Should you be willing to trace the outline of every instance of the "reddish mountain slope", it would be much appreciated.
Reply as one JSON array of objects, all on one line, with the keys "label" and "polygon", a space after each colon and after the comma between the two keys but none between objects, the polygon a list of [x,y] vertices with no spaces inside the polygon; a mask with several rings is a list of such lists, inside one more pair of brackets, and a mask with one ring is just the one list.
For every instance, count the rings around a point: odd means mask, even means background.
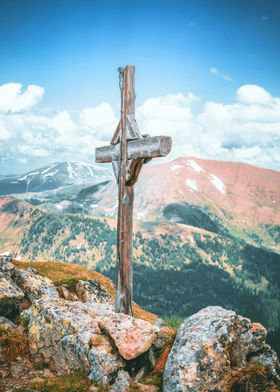
[{"label": "reddish mountain slope", "polygon": [[[163,211],[165,207],[173,203],[185,203],[202,207],[220,219],[229,231],[249,232],[259,232],[260,236],[265,235],[263,225],[280,225],[280,172],[253,166],[247,164],[183,157],[167,163],[145,167],[138,180],[135,193],[135,218],[144,221],[150,221],[163,216]],[[115,216],[117,209],[117,195],[115,183],[110,183],[103,194],[97,211],[108,216]]]}]

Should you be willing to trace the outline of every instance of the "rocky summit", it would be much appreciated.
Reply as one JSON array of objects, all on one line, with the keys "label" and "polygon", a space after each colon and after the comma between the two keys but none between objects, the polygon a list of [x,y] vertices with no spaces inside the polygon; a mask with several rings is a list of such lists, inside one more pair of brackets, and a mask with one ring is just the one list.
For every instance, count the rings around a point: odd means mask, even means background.
[{"label": "rocky summit", "polygon": [[101,275],[80,266],[71,266],[61,263],[28,263],[3,260],[0,265],[0,391],[108,391],[112,392],[147,391],[154,392],[162,390],[166,392],[186,391],[193,392],[205,391],[228,392],[232,391],[269,392],[280,390],[280,370],[277,354],[266,344],[266,331],[264,327],[221,307],[207,307],[185,320],[176,333],[174,329],[165,325],[162,320],[134,305],[134,318],[114,311],[114,292],[112,283]]}]

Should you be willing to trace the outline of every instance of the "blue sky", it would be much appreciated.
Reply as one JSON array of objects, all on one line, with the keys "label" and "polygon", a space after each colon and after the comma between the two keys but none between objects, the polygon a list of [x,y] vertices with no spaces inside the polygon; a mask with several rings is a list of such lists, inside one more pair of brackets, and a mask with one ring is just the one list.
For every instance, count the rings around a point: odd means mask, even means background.
[{"label": "blue sky", "polygon": [[[45,93],[38,93],[31,103],[14,110],[2,103],[2,143],[0,118],[0,172],[11,170],[11,161],[16,157],[18,162],[13,161],[13,171],[23,172],[43,163],[57,160],[56,154],[60,151],[62,159],[80,159],[80,151],[74,151],[74,147],[62,143],[55,152],[43,140],[50,134],[55,137],[50,119],[62,112],[73,124],[71,132],[78,138],[83,137],[81,119],[84,108],[98,108],[103,102],[108,106],[97,113],[111,116],[112,124],[118,115],[119,95],[116,70],[119,65],[132,64],[136,66],[136,83],[140,122],[143,127],[152,126],[152,133],[160,131],[159,125],[172,127],[178,113],[182,123],[180,129],[171,134],[181,146],[185,129],[191,129],[190,121],[197,123],[192,132],[201,132],[202,140],[207,127],[206,116],[208,112],[209,131],[221,138],[235,140],[231,143],[224,140],[216,152],[196,148],[174,151],[181,155],[195,154],[204,157],[223,159],[243,160],[251,163],[278,168],[280,160],[276,152],[279,140],[277,129],[280,123],[278,101],[280,94],[279,74],[280,64],[280,0],[219,0],[175,0],[169,1],[149,0],[90,0],[0,0],[0,85],[21,84],[21,88],[13,95],[16,100],[30,85],[41,86]],[[270,139],[264,142],[257,137],[253,144],[248,141],[260,128],[252,126],[251,131],[246,127],[247,136],[238,141],[238,129],[225,136],[213,124],[213,109],[209,120],[209,102],[228,106],[228,112],[232,117],[232,105],[236,105],[236,95],[239,88],[247,85],[262,88],[271,98],[269,110],[263,111],[265,103],[261,103],[262,119],[257,112],[256,102],[241,99],[240,103],[253,106],[255,111],[254,124],[257,120],[271,125],[270,111],[275,109],[273,130],[266,131],[266,136],[270,131]],[[94,138],[92,142],[95,146],[108,136],[108,129],[101,135],[102,120],[92,111],[85,127],[91,128]],[[166,114],[166,106],[175,109],[163,125],[161,118],[156,122],[151,116],[151,111],[160,117],[159,105]],[[23,134],[24,130],[15,130],[15,124],[20,119],[34,136],[30,138]],[[226,146],[242,145],[243,153],[228,154],[222,150]],[[19,131],[22,142],[28,146],[20,152],[15,144],[19,139]],[[57,131],[61,137],[69,138],[64,125]],[[255,148],[254,153],[244,154],[244,148]],[[45,116],[45,120],[38,125],[38,116]],[[234,123],[240,122],[239,114],[235,114]],[[190,104],[189,93],[197,97]],[[185,112],[177,113],[177,109],[183,107]],[[251,95],[259,94],[260,90],[254,90]],[[189,131],[185,131],[185,139],[189,138]],[[158,102],[148,101],[153,98],[159,98]],[[39,150],[32,156],[32,148]],[[84,149],[85,140],[78,148]],[[256,152],[258,145],[263,152]],[[2,90],[2,102],[6,99]],[[0,89],[0,116],[1,112],[1,93]],[[220,116],[214,123],[222,121]],[[47,150],[40,155],[38,151]],[[241,126],[240,133],[245,133]]]}]

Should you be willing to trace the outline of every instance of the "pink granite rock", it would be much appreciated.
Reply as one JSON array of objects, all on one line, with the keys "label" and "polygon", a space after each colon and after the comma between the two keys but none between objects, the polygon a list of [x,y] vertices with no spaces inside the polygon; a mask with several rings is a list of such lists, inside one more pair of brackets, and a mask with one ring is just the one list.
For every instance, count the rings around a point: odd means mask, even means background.
[{"label": "pink granite rock", "polygon": [[145,352],[148,351],[155,340],[157,335],[158,328],[145,321],[131,317],[121,313],[115,313],[105,313],[100,317],[99,324],[100,328],[112,338],[120,354],[124,359],[129,360],[135,358]]}]

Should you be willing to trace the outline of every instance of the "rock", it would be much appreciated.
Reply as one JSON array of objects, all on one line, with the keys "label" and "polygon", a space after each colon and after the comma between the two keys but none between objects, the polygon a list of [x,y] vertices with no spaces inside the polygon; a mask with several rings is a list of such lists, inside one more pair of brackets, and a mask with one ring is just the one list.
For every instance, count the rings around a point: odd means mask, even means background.
[{"label": "rock", "polygon": [[120,313],[115,313],[111,312],[111,313],[104,314],[100,321],[100,326],[113,340],[121,356],[127,360],[130,360],[137,357],[148,350],[156,339],[158,328],[147,322],[140,319],[136,319],[127,315]]},{"label": "rock", "polygon": [[100,304],[96,307],[92,305],[82,303],[78,301],[68,301],[60,299],[56,300],[43,298],[34,302],[31,308],[31,312],[29,326],[29,339],[31,354],[40,353],[46,358],[53,360],[57,369],[60,373],[73,371],[82,368],[86,369],[89,374],[89,379],[103,385],[109,384],[114,378],[118,371],[124,367],[124,362],[108,337],[104,335],[99,325],[99,321],[102,316],[112,309]]},{"label": "rock", "polygon": [[19,286],[30,301],[32,302],[44,296],[50,298],[55,299],[59,297],[56,288],[52,282],[47,277],[43,277],[37,274],[35,269],[29,268],[27,270],[15,269],[12,276],[17,285]]},{"label": "rock", "polygon": [[100,388],[99,387],[95,385],[91,385],[88,389],[87,392],[99,392],[100,390]]},{"label": "rock", "polygon": [[117,372],[124,367],[124,362],[119,356],[113,349],[110,341],[107,339],[107,343],[96,347],[90,349],[88,357],[91,364],[90,372],[88,378],[102,385],[106,385],[112,382]]},{"label": "rock", "polygon": [[5,261],[0,263],[0,272],[7,273],[5,274],[10,274],[15,268],[14,264],[12,262],[8,261]]},{"label": "rock", "polygon": [[19,303],[24,298],[24,294],[20,288],[7,276],[0,272],[0,316],[9,317],[13,317],[19,309]]},{"label": "rock", "polygon": [[160,390],[160,388],[158,386],[154,385],[147,385],[139,383],[135,384],[136,387],[138,392],[159,392]]},{"label": "rock", "polygon": [[112,304],[112,306],[114,302],[113,298],[107,290],[103,287],[102,286],[99,281],[95,280],[91,280],[87,281],[79,280],[76,285],[76,291],[79,298],[80,299],[84,302],[95,303],[105,303]]},{"label": "rock", "polygon": [[184,321],[179,329],[165,368],[163,390],[164,392],[187,391],[193,392],[212,391],[219,392],[243,390],[254,392],[258,391],[267,392],[279,390],[279,363],[275,352],[265,343],[266,331],[263,326],[238,315],[234,312],[218,307],[207,307]]},{"label": "rock", "polygon": [[108,392],[130,392],[131,390],[131,379],[129,373],[123,370],[120,370],[114,383]]},{"label": "rock", "polygon": [[11,362],[10,367],[10,372],[13,378],[19,377],[20,375],[25,374],[28,369],[30,370],[31,366],[30,362],[27,359],[20,357],[15,360],[16,361]]},{"label": "rock", "polygon": [[60,298],[67,300],[77,300],[78,298],[78,297],[73,295],[66,287],[62,286],[58,286],[57,289],[58,293]]},{"label": "rock", "polygon": [[1,316],[0,317],[0,330],[5,330],[17,328],[16,324],[15,324],[10,320],[5,317]]}]

